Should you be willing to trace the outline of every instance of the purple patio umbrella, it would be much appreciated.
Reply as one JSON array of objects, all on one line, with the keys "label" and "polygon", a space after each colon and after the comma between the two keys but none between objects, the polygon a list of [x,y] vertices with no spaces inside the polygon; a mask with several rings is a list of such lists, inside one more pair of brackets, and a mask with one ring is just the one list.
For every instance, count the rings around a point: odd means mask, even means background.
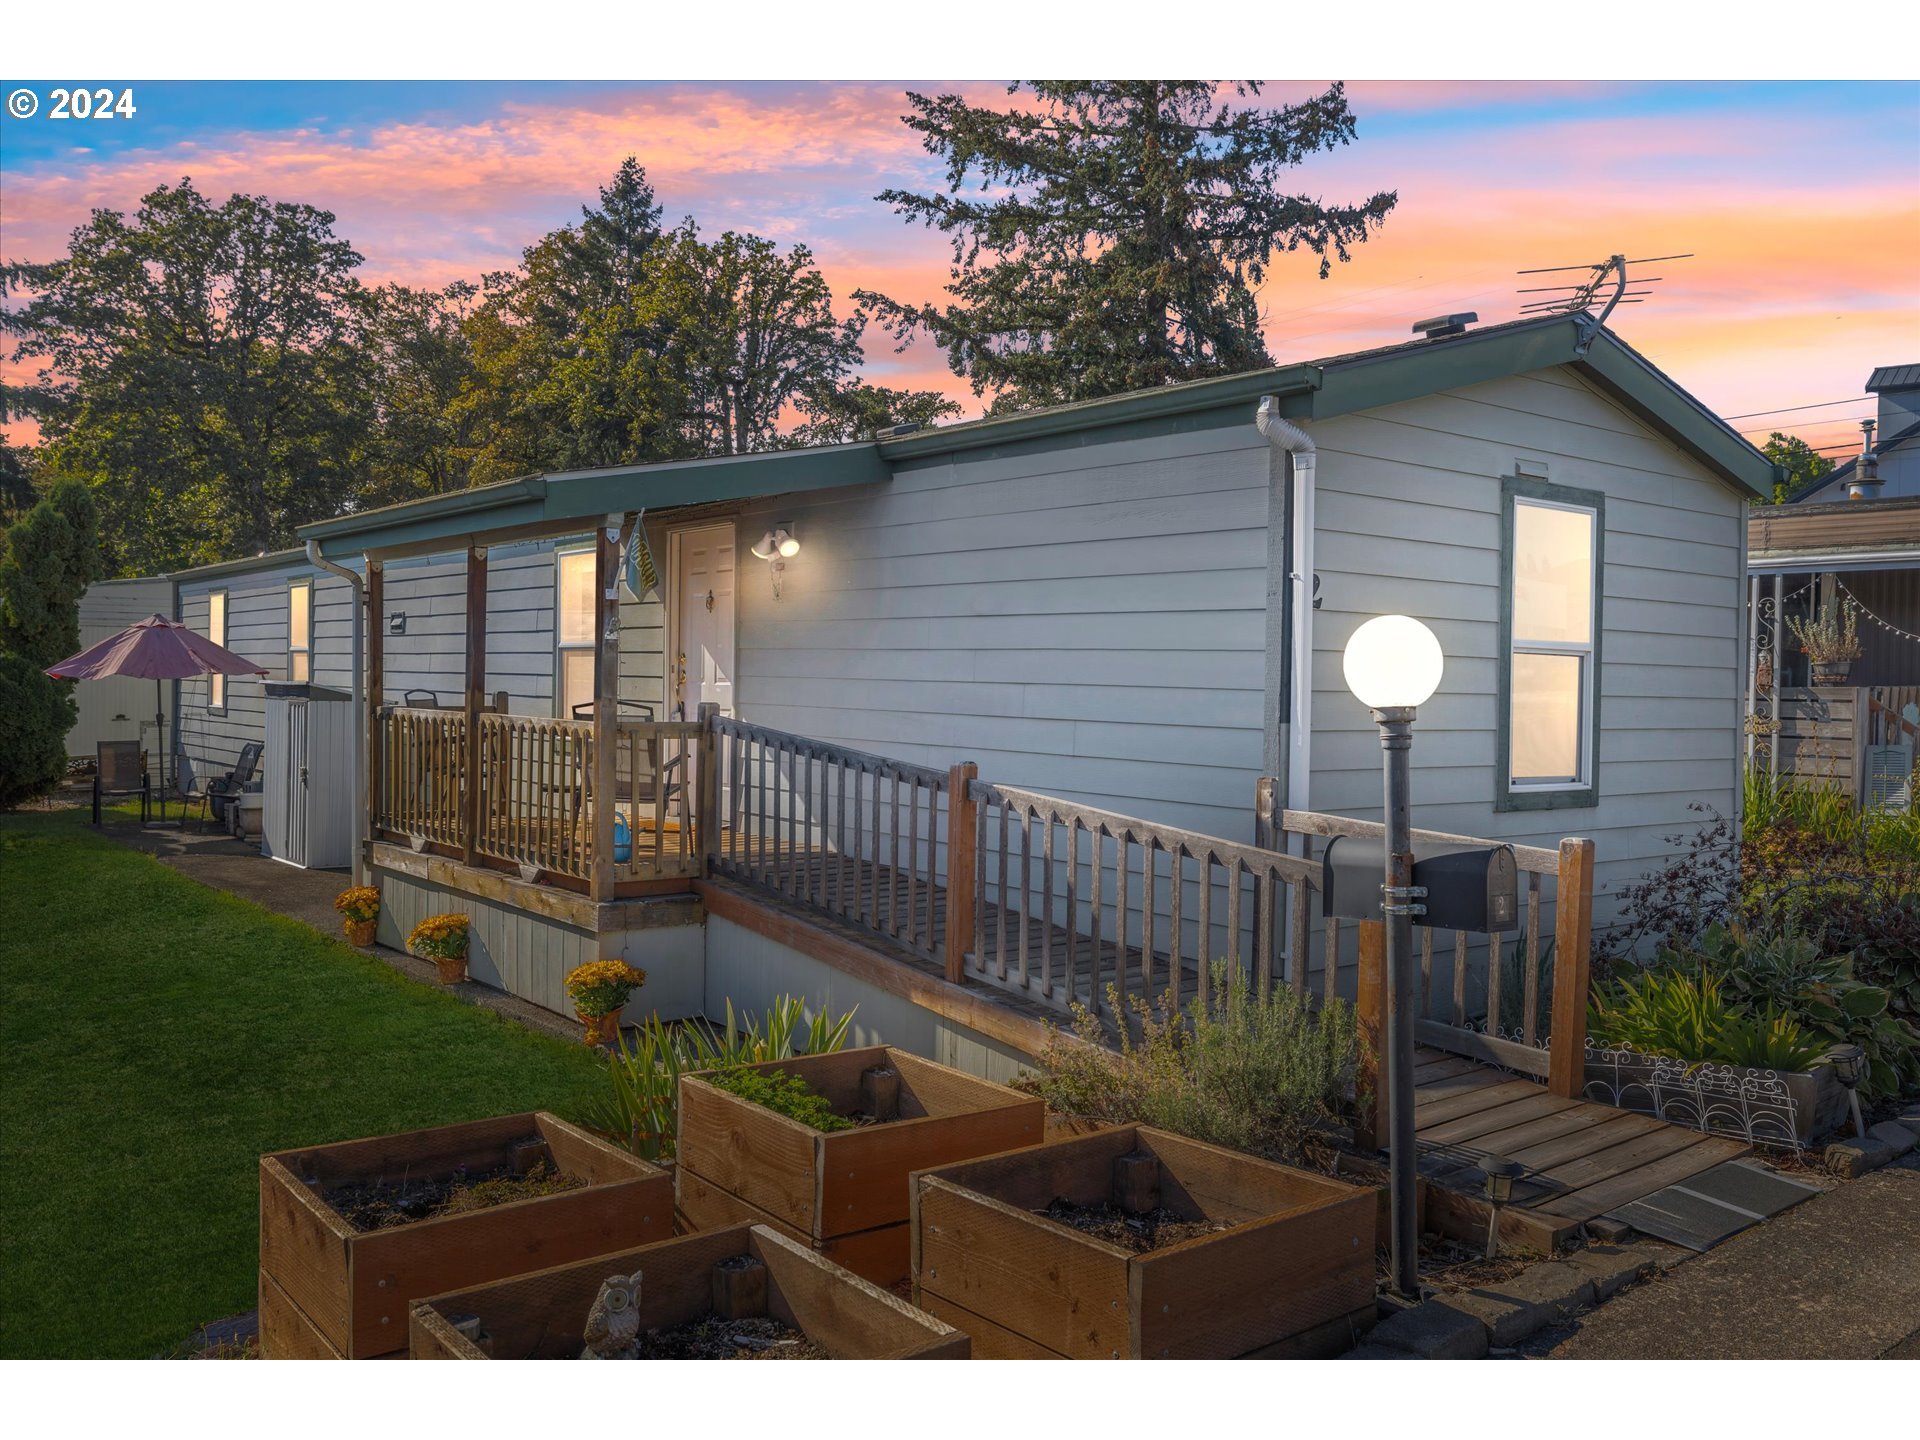
[{"label": "purple patio umbrella", "polygon": [[153,678],[156,684],[157,715],[165,713],[160,682],[215,673],[268,675],[268,669],[200,635],[180,623],[156,614],[45,670],[51,677],[78,680],[114,677]]}]

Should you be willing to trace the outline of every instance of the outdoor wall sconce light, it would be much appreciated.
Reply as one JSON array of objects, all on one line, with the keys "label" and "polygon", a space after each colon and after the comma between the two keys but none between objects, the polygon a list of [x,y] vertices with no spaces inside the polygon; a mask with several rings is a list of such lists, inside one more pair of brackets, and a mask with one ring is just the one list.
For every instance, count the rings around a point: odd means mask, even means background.
[{"label": "outdoor wall sconce light", "polygon": [[1865,1128],[1857,1088],[1865,1074],[1865,1055],[1862,1047],[1855,1044],[1835,1046],[1825,1057],[1833,1067],[1836,1079],[1847,1089],[1856,1136],[1865,1135]]},{"label": "outdoor wall sconce light", "polygon": [[767,531],[758,543],[750,547],[750,553],[756,558],[769,562],[774,599],[780,599],[784,561],[797,555],[801,544],[793,534],[790,523]]},{"label": "outdoor wall sconce light", "polygon": [[1491,1207],[1485,1254],[1490,1260],[1498,1254],[1499,1223],[1500,1209],[1511,1200],[1514,1183],[1525,1174],[1525,1167],[1518,1162],[1496,1155],[1489,1155],[1482,1162],[1481,1167],[1485,1180],[1485,1192]]},{"label": "outdoor wall sconce light", "polygon": [[1425,889],[1414,886],[1410,812],[1410,746],[1415,710],[1436,692],[1444,672],[1444,656],[1437,639],[1425,624],[1405,615],[1384,615],[1363,623],[1346,645],[1342,668],[1351,692],[1369,708],[1380,731],[1384,757],[1385,875],[1381,892],[1385,929],[1386,988],[1391,998],[1387,1058],[1393,1286],[1406,1299],[1418,1299],[1417,1156],[1415,1147],[1414,1040],[1415,996],[1412,921],[1424,911]]}]

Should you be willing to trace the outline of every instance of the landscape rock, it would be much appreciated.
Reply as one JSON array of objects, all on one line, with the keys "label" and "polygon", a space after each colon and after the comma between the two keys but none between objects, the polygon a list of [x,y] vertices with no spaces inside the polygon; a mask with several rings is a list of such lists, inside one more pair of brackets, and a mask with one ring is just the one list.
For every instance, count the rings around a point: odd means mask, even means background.
[{"label": "landscape rock", "polygon": [[1655,1273],[1659,1266],[1659,1258],[1644,1247],[1591,1246],[1567,1257],[1564,1263],[1591,1282],[1594,1302],[1603,1301],[1627,1285]]},{"label": "landscape rock", "polygon": [[1825,1163],[1829,1169],[1847,1179],[1854,1179],[1886,1165],[1894,1158],[1892,1149],[1870,1135],[1830,1143],[1825,1149]]},{"label": "landscape rock", "polygon": [[1346,1360],[1411,1360],[1422,1358],[1408,1351],[1392,1348],[1370,1342],[1361,1345],[1339,1357]]},{"label": "landscape rock", "polygon": [[1414,1357],[1428,1359],[1484,1359],[1488,1349],[1487,1327],[1478,1319],[1455,1306],[1459,1296],[1432,1300],[1399,1313],[1375,1326],[1364,1349],[1387,1348],[1402,1351]]},{"label": "landscape rock", "polygon": [[1594,1303],[1595,1286],[1591,1276],[1569,1263],[1555,1261],[1532,1266],[1505,1283],[1478,1287],[1472,1291],[1448,1297],[1448,1302],[1483,1323],[1493,1346],[1512,1347],[1546,1326],[1562,1322],[1578,1310]]},{"label": "landscape rock", "polygon": [[1896,1159],[1912,1150],[1920,1141],[1920,1137],[1904,1123],[1892,1122],[1882,1122],[1868,1127],[1867,1136],[1886,1146],[1891,1153],[1891,1157]]}]

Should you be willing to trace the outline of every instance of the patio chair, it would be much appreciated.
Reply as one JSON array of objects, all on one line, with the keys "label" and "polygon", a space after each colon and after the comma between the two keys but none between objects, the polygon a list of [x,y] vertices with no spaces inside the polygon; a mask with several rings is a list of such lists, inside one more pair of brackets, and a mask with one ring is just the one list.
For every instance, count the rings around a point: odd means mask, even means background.
[{"label": "patio chair", "polygon": [[224,776],[208,781],[202,796],[203,806],[210,808],[212,817],[216,822],[225,823],[227,804],[251,783],[263,750],[262,742],[247,742],[241,749],[235,767]]},{"label": "patio chair", "polygon": [[138,794],[141,798],[141,819],[144,824],[148,818],[151,796],[145,758],[138,740],[98,741],[95,775],[92,788],[92,822],[96,827],[102,825],[102,801],[104,797]]}]

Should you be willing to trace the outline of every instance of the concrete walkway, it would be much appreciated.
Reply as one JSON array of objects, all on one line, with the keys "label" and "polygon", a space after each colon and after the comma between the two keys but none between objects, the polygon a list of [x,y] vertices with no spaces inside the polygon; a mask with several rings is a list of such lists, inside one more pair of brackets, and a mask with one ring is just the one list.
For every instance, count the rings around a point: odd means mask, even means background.
[{"label": "concrete walkway", "polygon": [[1623,1295],[1581,1320],[1576,1331],[1551,1351],[1554,1358],[1795,1359],[1920,1358],[1920,1150],[1895,1165],[1838,1187],[1732,1239],[1703,1256]]},{"label": "concrete walkway", "polygon": [[[126,817],[109,816],[103,830],[107,837],[150,856],[203,885],[217,889],[303,923],[345,945],[340,918],[331,904],[338,893],[353,883],[348,870],[304,869],[262,857],[258,843],[241,842],[211,827],[201,830],[196,824],[144,826]],[[450,987],[439,987],[432,962],[378,945],[361,950],[414,981],[446,989],[464,1001],[490,1010],[534,1030],[577,1043],[583,1032],[579,1023],[473,980]]]}]

